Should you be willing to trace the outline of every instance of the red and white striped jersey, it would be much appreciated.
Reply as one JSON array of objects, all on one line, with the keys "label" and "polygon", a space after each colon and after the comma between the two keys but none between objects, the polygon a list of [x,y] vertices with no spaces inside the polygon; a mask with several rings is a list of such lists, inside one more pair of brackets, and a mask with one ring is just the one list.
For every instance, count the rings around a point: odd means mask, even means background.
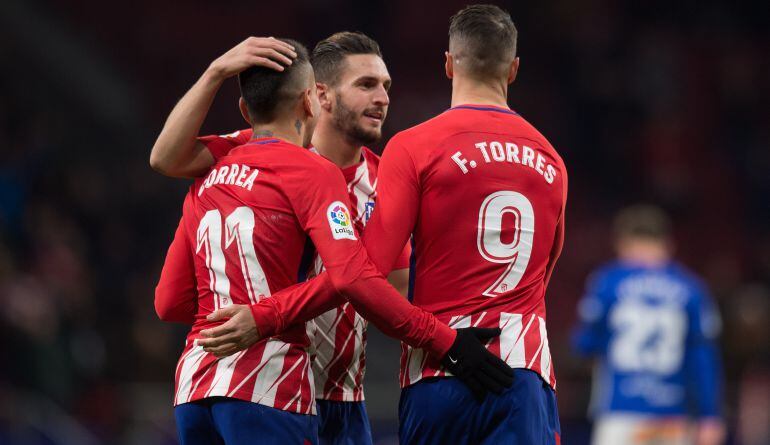
[{"label": "red and white striped jersey", "polygon": [[[506,108],[467,105],[455,107],[424,123],[395,135],[388,143],[379,166],[378,206],[363,237],[369,256],[383,273],[398,253],[393,247],[414,236],[411,301],[453,328],[474,326],[502,328],[502,335],[488,343],[487,348],[515,368],[526,368],[538,372],[548,384],[555,385],[545,321],[545,296],[546,288],[563,243],[564,215],[567,191],[567,173],[563,162],[547,139],[516,113]],[[402,355],[401,384],[407,386],[427,377],[446,375],[438,360],[420,350],[404,346]]]},{"label": "red and white striped jersey", "polygon": [[[308,333],[311,343],[311,360],[316,393],[316,398],[337,401],[360,401],[364,399],[363,380],[365,370],[366,320],[357,313],[348,302],[341,306],[325,313],[308,323]],[[377,176],[379,157],[367,148],[363,146],[361,163],[340,170],[345,178],[351,205],[350,213],[357,231],[361,233],[372,214],[376,200]],[[209,150],[216,160],[225,155],[233,148],[248,142],[252,136],[252,129],[244,129],[228,135],[218,136],[206,136],[199,139]],[[395,264],[394,269],[408,268],[410,249],[407,243]],[[321,259],[316,255],[311,274],[318,274],[324,268]]]},{"label": "red and white striped jersey", "polygon": [[[302,148],[275,139],[255,140],[235,150],[213,167],[206,177],[195,181],[185,199],[182,219],[166,260],[156,295],[169,294],[165,298],[181,302],[189,298],[172,294],[181,290],[196,296],[197,312],[176,370],[175,405],[216,396],[235,398],[294,412],[308,414],[315,413],[314,392],[308,349],[310,345],[304,324],[293,326],[278,336],[262,340],[245,350],[220,360],[196,344],[202,330],[222,323],[206,321],[206,316],[215,310],[234,304],[252,304],[296,283],[302,266],[302,257],[307,254],[306,243],[308,231],[323,224],[326,207],[335,202],[344,207],[347,198],[341,186],[343,182],[331,163],[318,164],[317,158]],[[327,177],[316,180],[317,188],[305,190],[303,186],[308,175],[316,175],[326,171]],[[191,277],[177,272],[184,267],[191,271]],[[182,280],[197,283],[197,286],[179,285]]]}]

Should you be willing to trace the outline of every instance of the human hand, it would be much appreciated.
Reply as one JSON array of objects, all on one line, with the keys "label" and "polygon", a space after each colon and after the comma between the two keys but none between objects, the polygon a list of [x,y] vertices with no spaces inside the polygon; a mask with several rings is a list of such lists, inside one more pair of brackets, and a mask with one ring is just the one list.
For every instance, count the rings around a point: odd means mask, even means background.
[{"label": "human hand", "polygon": [[231,355],[241,350],[248,348],[259,340],[260,336],[249,306],[237,304],[212,312],[207,318],[210,322],[230,318],[226,322],[213,328],[202,330],[200,334],[204,338],[198,339],[198,343],[206,351],[220,358]]},{"label": "human hand", "polygon": [[249,37],[212,62],[206,71],[216,79],[220,81],[236,75],[252,66],[261,66],[273,69],[277,71],[283,71],[285,67],[293,63],[293,59],[297,57],[294,47],[287,43],[272,37]]}]

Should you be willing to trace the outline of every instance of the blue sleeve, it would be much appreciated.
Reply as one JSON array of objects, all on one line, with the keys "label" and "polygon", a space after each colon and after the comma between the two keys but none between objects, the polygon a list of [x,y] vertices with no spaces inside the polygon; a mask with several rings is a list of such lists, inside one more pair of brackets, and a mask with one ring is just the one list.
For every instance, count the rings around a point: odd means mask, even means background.
[{"label": "blue sleeve", "polygon": [[717,341],[721,327],[721,321],[717,310],[709,295],[701,287],[694,290],[696,294],[691,303],[689,314],[690,323],[688,336],[687,355],[687,370],[690,398],[697,417],[720,417],[722,401],[722,373]]},{"label": "blue sleeve", "polygon": [[607,315],[611,298],[610,292],[612,288],[609,277],[604,273],[595,273],[588,279],[585,293],[578,305],[578,323],[573,332],[572,339],[573,349],[580,355],[587,356],[604,354],[608,341],[609,333],[607,325]]}]

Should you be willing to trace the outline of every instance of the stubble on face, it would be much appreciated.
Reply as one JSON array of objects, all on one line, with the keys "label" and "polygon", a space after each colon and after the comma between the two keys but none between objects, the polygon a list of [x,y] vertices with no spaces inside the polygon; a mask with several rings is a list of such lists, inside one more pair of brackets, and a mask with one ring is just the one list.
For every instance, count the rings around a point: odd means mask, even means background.
[{"label": "stubble on face", "polygon": [[376,143],[381,137],[381,128],[376,128],[368,129],[363,127],[360,122],[363,112],[359,113],[346,105],[340,93],[335,93],[335,105],[332,115],[334,125],[344,133],[348,139],[355,142],[359,145],[366,145]]}]

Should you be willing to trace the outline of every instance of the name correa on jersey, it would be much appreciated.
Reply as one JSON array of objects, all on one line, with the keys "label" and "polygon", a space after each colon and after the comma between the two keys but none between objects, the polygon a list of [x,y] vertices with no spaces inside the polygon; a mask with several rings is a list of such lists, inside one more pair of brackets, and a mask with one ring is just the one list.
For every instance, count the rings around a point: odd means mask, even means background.
[{"label": "name correa on jersey", "polygon": [[205,190],[210,188],[215,185],[225,184],[226,185],[234,185],[245,188],[250,191],[259,173],[259,169],[253,169],[247,165],[232,164],[230,165],[225,165],[212,169],[200,188],[197,196],[201,196]]}]

